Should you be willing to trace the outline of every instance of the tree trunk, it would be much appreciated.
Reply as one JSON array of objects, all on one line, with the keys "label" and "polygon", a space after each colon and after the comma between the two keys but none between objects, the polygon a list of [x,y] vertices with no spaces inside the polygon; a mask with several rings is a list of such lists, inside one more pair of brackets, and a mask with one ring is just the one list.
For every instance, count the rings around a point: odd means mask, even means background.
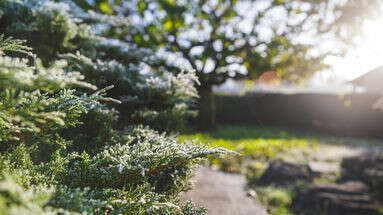
[{"label": "tree trunk", "polygon": [[214,128],[216,120],[215,116],[216,112],[215,100],[215,96],[212,90],[212,86],[208,86],[210,87],[202,87],[198,89],[200,98],[199,101],[199,111],[198,120],[197,124],[200,129],[204,130],[208,130]]}]

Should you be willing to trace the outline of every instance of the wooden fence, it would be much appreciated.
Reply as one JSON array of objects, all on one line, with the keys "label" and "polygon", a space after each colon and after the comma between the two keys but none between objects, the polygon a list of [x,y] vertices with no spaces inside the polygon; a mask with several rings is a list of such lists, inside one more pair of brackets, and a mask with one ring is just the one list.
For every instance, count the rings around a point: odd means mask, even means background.
[{"label": "wooden fence", "polygon": [[312,129],[324,131],[343,136],[360,136],[383,137],[383,112],[371,108],[382,95],[374,94],[352,94],[344,95],[303,93],[299,94],[283,94],[277,93],[257,94],[255,93],[243,96],[228,96],[218,95],[216,99],[217,118],[217,122],[221,124],[252,125],[278,125]]}]

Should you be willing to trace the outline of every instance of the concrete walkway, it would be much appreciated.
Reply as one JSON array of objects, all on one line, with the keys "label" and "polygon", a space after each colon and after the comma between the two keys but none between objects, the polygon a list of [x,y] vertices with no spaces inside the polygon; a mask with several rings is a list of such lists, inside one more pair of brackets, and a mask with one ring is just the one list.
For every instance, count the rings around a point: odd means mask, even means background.
[{"label": "concrete walkway", "polygon": [[194,189],[182,195],[184,200],[191,200],[198,205],[208,209],[208,215],[267,215],[266,210],[259,204],[253,198],[249,197],[245,189],[246,185],[246,181],[241,175],[225,173],[224,172],[213,170],[207,167],[201,167],[197,172],[194,179],[195,183]]}]

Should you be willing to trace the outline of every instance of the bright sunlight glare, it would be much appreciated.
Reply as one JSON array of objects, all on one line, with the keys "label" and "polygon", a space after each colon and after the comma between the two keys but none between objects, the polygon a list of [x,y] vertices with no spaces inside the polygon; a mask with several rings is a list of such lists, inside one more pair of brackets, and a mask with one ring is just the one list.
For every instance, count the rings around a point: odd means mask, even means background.
[{"label": "bright sunlight glare", "polygon": [[379,66],[383,65],[383,16],[378,19],[370,21],[363,26],[361,35],[358,39],[355,47],[351,48],[349,52],[343,57],[327,57],[326,62],[333,66],[331,70],[320,73],[318,78],[324,81],[348,81],[358,77],[366,73]]}]

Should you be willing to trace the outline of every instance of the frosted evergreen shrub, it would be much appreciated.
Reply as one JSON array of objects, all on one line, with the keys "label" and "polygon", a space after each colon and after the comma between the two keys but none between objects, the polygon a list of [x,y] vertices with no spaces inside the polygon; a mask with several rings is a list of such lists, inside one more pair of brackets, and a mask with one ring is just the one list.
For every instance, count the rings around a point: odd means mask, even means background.
[{"label": "frosted evergreen shrub", "polygon": [[0,207],[2,214],[188,214],[204,214],[206,210],[197,208],[191,203],[182,203],[179,199],[179,192],[189,189],[188,181],[197,163],[208,155],[225,152],[219,149],[210,149],[189,143],[178,143],[175,138],[153,130],[149,127],[170,131],[182,125],[187,115],[191,113],[190,106],[197,95],[193,85],[195,78],[193,74],[185,72],[175,75],[161,68],[152,66],[156,61],[150,50],[141,49],[117,40],[103,37],[98,29],[105,25],[119,25],[115,18],[81,10],[72,1],[2,0],[0,4],[0,32],[4,33],[0,38]]},{"label": "frosted evergreen shrub", "polygon": [[61,1],[57,3],[47,0],[32,0],[26,1],[8,0],[0,2],[0,32],[4,32],[5,36],[12,36],[19,39],[27,40],[27,44],[33,48],[35,52],[43,61],[45,65],[51,64],[56,59],[66,59],[70,66],[65,69],[69,72],[80,72],[86,77],[86,81],[101,88],[114,85],[107,95],[121,100],[123,104],[114,107],[120,111],[120,128],[129,125],[144,124],[156,129],[164,131],[173,131],[183,125],[188,117],[196,115],[192,108],[198,95],[194,85],[197,79],[193,72],[169,72],[161,66],[162,60],[155,56],[150,49],[136,47],[136,45],[119,40],[102,36],[102,29],[118,24],[115,17],[109,17],[93,12],[87,13],[70,1]]}]

